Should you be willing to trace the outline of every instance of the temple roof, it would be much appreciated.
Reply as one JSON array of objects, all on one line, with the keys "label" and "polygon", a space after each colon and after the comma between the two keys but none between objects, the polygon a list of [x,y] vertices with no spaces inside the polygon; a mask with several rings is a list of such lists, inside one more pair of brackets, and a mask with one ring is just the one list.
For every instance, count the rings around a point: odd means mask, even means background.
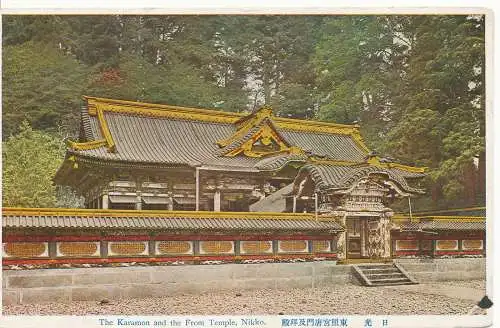
[{"label": "temple roof", "polygon": [[486,221],[470,221],[464,220],[462,221],[440,221],[418,222],[406,222],[400,223],[400,226],[393,229],[404,231],[414,232],[423,231],[447,230],[452,231],[480,230],[486,230]]},{"label": "temple roof", "polygon": [[[68,141],[68,148],[65,161],[56,174],[54,182],[66,185],[68,178],[80,162],[117,167],[128,167],[132,166],[152,168],[185,167],[189,168],[200,167],[246,172],[274,171],[279,170],[291,162],[303,164],[325,162],[332,165],[373,165],[370,153],[359,134],[359,126],[275,117],[270,108],[264,107],[250,114],[232,113],[211,110],[90,97],[85,97],[86,105],[82,112],[79,138],[78,142]],[[399,171],[424,172],[420,169],[398,165]],[[376,162],[379,167],[390,168],[397,164]],[[388,169],[391,175],[407,177],[397,170]],[[351,168],[339,167],[339,172],[343,170],[349,174],[355,171]]]},{"label": "temple roof", "polygon": [[70,229],[76,228],[81,229],[142,229],[165,230],[171,229],[180,230],[219,230],[274,231],[316,231],[335,232],[345,230],[331,217],[322,217],[316,220],[313,214],[299,213],[218,212],[162,211],[101,210],[25,208],[4,208],[2,212],[2,228],[47,228]]},{"label": "temple roof", "polygon": [[371,174],[382,174],[387,176],[387,178],[395,182],[403,191],[413,193],[423,193],[423,190],[409,186],[407,179],[418,178],[423,177],[425,174],[418,172],[413,172],[395,167],[386,167],[383,165],[364,164],[358,165],[343,165],[321,164],[307,164],[302,167],[297,176],[300,177],[303,172],[309,174],[315,184],[316,189],[320,190],[329,189],[336,189],[340,190],[350,188],[354,183],[363,178],[367,177]]},{"label": "temple roof", "polygon": [[[249,122],[241,118],[256,116],[200,109],[189,108],[86,97],[87,107],[82,116],[82,129],[79,142],[70,144],[69,151],[82,157],[104,160],[149,163],[161,163],[182,164],[190,166],[209,165],[217,165],[239,167],[251,167],[260,160],[246,156],[228,157],[223,155],[224,151],[233,150],[249,139],[264,125],[273,127],[286,146],[295,146],[307,152],[336,160],[363,161],[367,153],[366,147],[361,140],[358,127],[345,125],[280,118],[269,115],[263,119],[251,121],[249,125],[241,127],[241,123]],[[220,143],[227,140],[227,144]]]}]

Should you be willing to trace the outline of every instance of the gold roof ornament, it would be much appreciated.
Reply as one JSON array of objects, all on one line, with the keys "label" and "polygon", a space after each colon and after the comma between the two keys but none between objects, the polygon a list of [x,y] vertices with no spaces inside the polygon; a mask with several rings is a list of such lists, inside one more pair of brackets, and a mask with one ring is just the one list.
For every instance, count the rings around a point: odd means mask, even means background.
[{"label": "gold roof ornament", "polygon": [[221,155],[231,157],[241,154],[250,157],[262,157],[268,155],[273,155],[281,153],[296,154],[304,154],[305,152],[298,147],[294,146],[284,138],[278,130],[273,120],[273,115],[272,108],[268,106],[264,106],[247,116],[242,118],[235,123],[237,130],[233,135],[228,138],[216,142],[221,148]]},{"label": "gold roof ornament", "polygon": [[130,101],[90,97],[84,97],[87,109],[82,112],[79,142],[67,141],[68,149],[67,157],[73,156],[74,160],[66,159],[53,180],[60,184],[68,183],[72,179],[73,169],[81,163],[79,171],[83,175],[92,165],[121,167],[162,168],[180,167],[189,168],[201,166],[216,167],[222,170],[247,172],[278,171],[290,163],[349,167],[353,169],[359,166],[373,166],[391,170],[409,172],[406,176],[410,178],[420,176],[426,168],[417,168],[384,161],[369,151],[361,136],[358,125],[348,125],[278,117],[274,116],[272,107],[264,106],[249,114]]}]

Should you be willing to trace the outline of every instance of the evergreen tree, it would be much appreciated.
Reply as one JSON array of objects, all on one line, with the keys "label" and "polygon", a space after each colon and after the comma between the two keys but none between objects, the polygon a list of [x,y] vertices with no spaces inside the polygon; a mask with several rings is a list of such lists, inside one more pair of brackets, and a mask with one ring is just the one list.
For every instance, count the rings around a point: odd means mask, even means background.
[{"label": "evergreen tree", "polygon": [[2,102],[3,107],[2,120],[3,135],[4,139],[17,133],[21,122],[26,120],[36,129],[48,131],[65,133],[74,131],[77,124],[80,102],[89,74],[89,69],[70,56],[65,55],[63,51],[49,45],[32,41],[28,41],[19,45],[7,46],[3,48],[3,68],[2,72],[3,86]]},{"label": "evergreen tree", "polygon": [[12,136],[6,141],[2,143],[2,171],[3,179],[2,200],[4,206],[37,207],[55,207],[56,203],[56,189],[51,180],[62,161],[62,149],[60,141],[48,134],[38,131],[32,129],[26,121],[21,124],[19,134]]}]

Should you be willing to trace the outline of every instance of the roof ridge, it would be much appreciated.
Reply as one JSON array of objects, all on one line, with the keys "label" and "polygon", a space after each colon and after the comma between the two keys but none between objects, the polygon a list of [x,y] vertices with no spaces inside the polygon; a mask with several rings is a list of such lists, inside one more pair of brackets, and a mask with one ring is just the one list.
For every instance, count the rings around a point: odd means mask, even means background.
[{"label": "roof ridge", "polygon": [[[135,106],[134,114],[147,115],[146,110],[157,110],[163,112],[174,111],[182,112],[185,114],[193,114],[191,120],[202,120],[194,114],[200,114],[208,116],[213,116],[213,122],[220,123],[220,119],[229,123],[233,124],[245,117],[253,115],[255,113],[244,113],[228,112],[212,109],[189,107],[162,104],[141,102],[88,96],[82,96],[89,104],[107,104],[113,106],[124,106],[125,108],[114,107],[114,112],[124,112]],[[337,134],[350,134],[352,130],[359,130],[359,124],[350,125],[313,120],[306,120],[273,116],[273,120],[279,128],[303,131],[307,131],[310,127],[314,126],[333,129],[338,129]],[[148,115],[157,116],[153,114]],[[324,132],[329,132],[325,130]]]},{"label": "roof ridge", "polygon": [[[75,215],[90,216],[98,216],[111,217],[115,216],[126,217],[132,217],[151,216],[160,217],[191,218],[219,218],[223,219],[236,218],[265,219],[298,219],[315,220],[315,213],[297,213],[275,212],[225,212],[203,211],[179,211],[157,210],[124,210],[102,209],[61,208],[34,208],[12,207],[2,207],[2,216],[23,216],[38,215],[42,216],[46,215],[67,216]],[[331,216],[324,216],[321,218],[331,218]]]}]

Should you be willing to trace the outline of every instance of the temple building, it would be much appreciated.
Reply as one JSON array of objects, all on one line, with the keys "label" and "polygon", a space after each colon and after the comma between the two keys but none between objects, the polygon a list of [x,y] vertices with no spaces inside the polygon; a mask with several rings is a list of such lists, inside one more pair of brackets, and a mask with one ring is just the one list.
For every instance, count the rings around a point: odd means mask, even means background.
[{"label": "temple building", "polygon": [[89,97],[85,97],[86,105],[82,112],[80,133],[78,142],[70,142],[66,158],[55,178],[56,183],[70,186],[86,198],[86,207],[104,209],[234,211],[304,212],[333,215],[341,218],[341,223],[347,227],[347,239],[341,238],[340,243],[347,243],[349,255],[355,257],[390,257],[390,219],[392,212],[388,206],[394,198],[414,196],[424,192],[418,188],[418,179],[424,176],[424,169],[383,161],[371,152],[364,143],[356,126],[275,117],[270,108],[264,107],[248,115],[215,111]]},{"label": "temple building", "polygon": [[[87,106],[81,112],[81,128],[78,142],[70,141],[65,161],[53,180],[58,184],[71,186],[86,199],[86,208],[228,211],[252,211],[299,212],[345,210],[379,212],[384,209],[388,200],[423,193],[416,185],[416,180],[424,175],[424,168],[418,168],[382,161],[370,152],[361,139],[358,126],[354,126],[274,117],[271,109],[266,107],[248,115],[207,110],[86,97]],[[360,193],[358,189],[373,186],[373,181],[378,181],[380,192]],[[365,186],[357,186],[362,181]]]},{"label": "temple building", "polygon": [[396,257],[485,256],[485,216],[428,215],[411,217],[394,215],[390,205],[395,199],[415,197],[425,192],[419,186],[419,180],[426,175],[425,169],[403,165],[378,156],[364,144],[357,126],[276,117],[268,106],[246,114],[90,97],[84,97],[78,140],[69,141],[65,158],[54,178],[54,184],[69,186],[85,199],[85,209],[37,209],[3,208],[3,268],[21,265],[53,266],[70,264],[149,263],[205,263],[212,261],[233,262],[374,259],[390,259]]}]

